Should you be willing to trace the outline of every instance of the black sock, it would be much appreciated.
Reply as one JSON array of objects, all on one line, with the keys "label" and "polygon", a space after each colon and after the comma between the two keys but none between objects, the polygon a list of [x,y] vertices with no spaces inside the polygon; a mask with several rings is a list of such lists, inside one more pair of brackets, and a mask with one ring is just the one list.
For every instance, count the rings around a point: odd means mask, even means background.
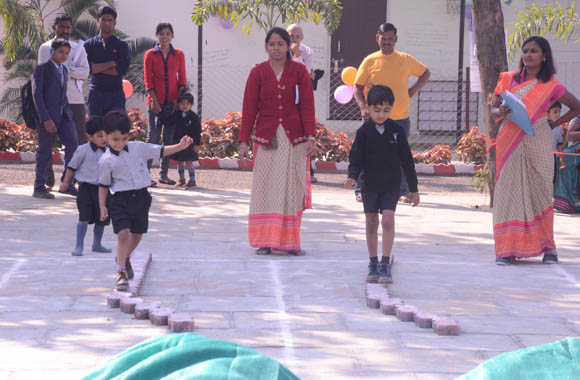
[{"label": "black sock", "polygon": [[389,263],[390,261],[390,256],[384,256],[383,254],[381,261],[381,262],[385,262]]},{"label": "black sock", "polygon": [[373,263],[378,263],[378,257],[374,256],[376,257],[370,257],[370,262]]}]

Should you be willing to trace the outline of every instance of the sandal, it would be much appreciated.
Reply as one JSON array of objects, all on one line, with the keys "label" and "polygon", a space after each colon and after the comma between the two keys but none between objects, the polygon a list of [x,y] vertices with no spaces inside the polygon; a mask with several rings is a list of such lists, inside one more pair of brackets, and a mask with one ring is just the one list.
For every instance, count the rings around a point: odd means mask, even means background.
[{"label": "sandal", "polygon": [[259,255],[271,255],[272,253],[272,249],[268,247],[264,247],[256,250],[256,254]]},{"label": "sandal", "polygon": [[288,254],[295,256],[302,256],[306,255],[306,251],[302,250],[303,249],[299,249],[297,250],[287,251]]}]

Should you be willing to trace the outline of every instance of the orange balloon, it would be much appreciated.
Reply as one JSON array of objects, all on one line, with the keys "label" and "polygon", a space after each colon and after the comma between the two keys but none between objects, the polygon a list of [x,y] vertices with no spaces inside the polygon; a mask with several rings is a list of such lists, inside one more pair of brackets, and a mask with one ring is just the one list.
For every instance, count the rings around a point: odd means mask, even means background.
[{"label": "orange balloon", "polygon": [[354,67],[350,66],[345,68],[344,68],[341,74],[341,77],[343,81],[347,86],[351,86],[351,87],[355,85],[355,81],[357,73],[357,69]]},{"label": "orange balloon", "polygon": [[123,87],[123,91],[124,93],[126,98],[128,98],[132,95],[133,91],[133,85],[128,80],[124,79],[123,79],[122,83]]}]

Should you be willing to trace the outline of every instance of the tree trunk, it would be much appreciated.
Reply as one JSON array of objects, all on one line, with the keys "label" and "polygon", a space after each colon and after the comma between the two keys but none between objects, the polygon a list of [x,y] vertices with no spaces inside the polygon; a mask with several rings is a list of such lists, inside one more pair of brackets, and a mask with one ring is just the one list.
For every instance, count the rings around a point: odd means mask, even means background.
[{"label": "tree trunk", "polygon": [[[499,128],[499,124],[495,122],[490,113],[490,105],[497,82],[500,73],[508,70],[505,42],[504,20],[501,5],[501,0],[473,0],[473,17],[477,44],[476,51],[479,67],[486,136],[490,139],[496,139]],[[496,151],[494,146],[488,154],[488,165],[489,173],[488,182],[490,194],[490,206],[493,207],[496,170]]]}]

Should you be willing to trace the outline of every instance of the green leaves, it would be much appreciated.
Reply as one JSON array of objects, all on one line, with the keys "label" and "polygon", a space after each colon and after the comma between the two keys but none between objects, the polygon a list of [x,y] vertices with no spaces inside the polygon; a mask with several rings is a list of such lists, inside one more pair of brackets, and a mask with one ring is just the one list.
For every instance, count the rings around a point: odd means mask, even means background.
[{"label": "green leaves", "polygon": [[[555,6],[547,5],[539,8],[535,3],[530,6],[526,6],[524,11],[517,14],[517,19],[508,30],[510,32],[508,36],[508,53],[510,62],[515,57],[520,50],[524,41],[531,36],[535,35],[544,36],[552,33],[552,38],[567,41],[576,36],[580,30],[580,19],[574,11],[575,3],[573,2],[569,8],[562,8],[557,0]],[[573,42],[579,42],[579,38]]]},{"label": "green leaves", "polygon": [[339,0],[211,0],[197,0],[193,7],[192,20],[195,24],[200,25],[207,21],[209,17],[218,15],[223,19],[228,20],[237,27],[241,24],[242,32],[250,33],[253,27],[257,26],[261,30],[266,31],[277,25],[282,25],[301,22],[311,21],[317,24],[323,21],[328,32],[332,33],[339,25],[342,12],[342,7]]}]

